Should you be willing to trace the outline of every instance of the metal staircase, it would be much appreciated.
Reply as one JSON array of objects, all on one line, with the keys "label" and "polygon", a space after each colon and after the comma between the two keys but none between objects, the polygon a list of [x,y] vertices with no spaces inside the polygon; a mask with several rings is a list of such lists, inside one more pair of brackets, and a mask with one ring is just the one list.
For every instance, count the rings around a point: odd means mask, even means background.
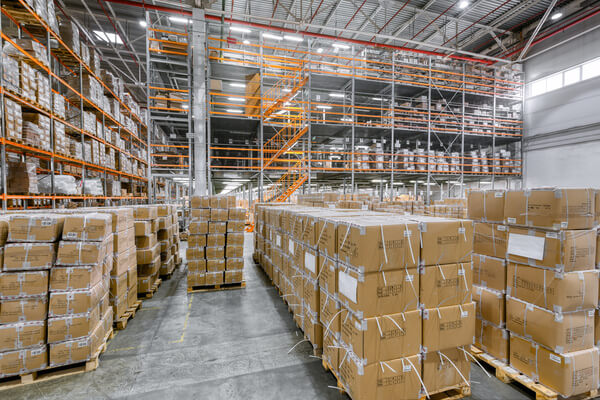
[{"label": "metal staircase", "polygon": [[[280,127],[276,134],[267,141],[264,145],[263,169],[268,167],[275,163],[285,163],[287,171],[265,191],[264,202],[286,202],[294,192],[308,179],[307,164],[302,152],[292,151],[293,147],[303,138],[308,131],[308,123],[304,106],[305,102],[294,102],[295,98],[299,95],[307,83],[308,79],[303,68],[298,68],[295,74],[282,76],[280,80],[266,91],[263,97],[263,124]],[[299,154],[301,158],[297,158]]]}]

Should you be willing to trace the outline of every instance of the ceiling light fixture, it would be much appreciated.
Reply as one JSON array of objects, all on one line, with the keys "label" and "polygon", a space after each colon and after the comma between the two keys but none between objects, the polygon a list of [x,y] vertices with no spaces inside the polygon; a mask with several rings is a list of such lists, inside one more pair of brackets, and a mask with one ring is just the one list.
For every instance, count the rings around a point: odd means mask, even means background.
[{"label": "ceiling light fixture", "polygon": [[178,23],[186,24],[191,22],[190,20],[186,18],[183,18],[171,16],[170,15],[169,20],[173,22]]},{"label": "ceiling light fixture", "polygon": [[282,40],[282,37],[280,36],[267,33],[263,33],[262,36],[264,38],[275,40]]},{"label": "ceiling light fixture", "polygon": [[329,93],[329,95],[330,97],[343,98],[345,97],[345,95],[341,93]]},{"label": "ceiling light fixture", "polygon": [[230,31],[238,32],[243,33],[251,33],[252,31],[250,29],[241,27],[233,26],[231,26],[230,29]]},{"label": "ceiling light fixture", "polygon": [[334,48],[343,49],[345,50],[350,48],[350,46],[344,44],[338,43],[333,43],[332,45]]},{"label": "ceiling light fixture", "polygon": [[375,97],[371,99],[374,101],[382,101],[383,99],[379,97]]},{"label": "ceiling light fixture", "polygon": [[251,43],[250,42],[249,40],[245,40],[244,39],[243,44],[247,45]]},{"label": "ceiling light fixture", "polygon": [[243,113],[243,110],[237,109],[227,109],[226,111],[229,113],[234,113],[239,114]]},{"label": "ceiling light fixture", "polygon": [[318,48],[317,50],[317,54],[318,52],[319,54],[323,52],[323,48]]},{"label": "ceiling light fixture", "polygon": [[460,9],[464,9],[469,6],[470,2],[467,0],[463,0],[459,2],[458,6]]},{"label": "ceiling light fixture", "polygon": [[323,110],[328,110],[333,108],[330,106],[320,105],[316,107]]},{"label": "ceiling light fixture", "polygon": [[302,42],[303,40],[303,38],[301,37],[289,35],[284,35],[283,38],[289,41],[298,42]]},{"label": "ceiling light fixture", "polygon": [[563,15],[564,14],[560,11],[557,11],[551,15],[551,20],[556,20],[560,19]]},{"label": "ceiling light fixture", "polygon": [[140,20],[139,22],[140,26],[145,27],[147,27],[147,22],[143,20]]},{"label": "ceiling light fixture", "polygon": [[245,88],[246,86],[245,84],[241,83],[237,83],[233,82],[235,83],[230,83],[230,86],[235,87],[241,88]]},{"label": "ceiling light fixture", "polygon": [[245,98],[233,97],[228,97],[229,102],[230,101],[239,102],[245,102]]}]

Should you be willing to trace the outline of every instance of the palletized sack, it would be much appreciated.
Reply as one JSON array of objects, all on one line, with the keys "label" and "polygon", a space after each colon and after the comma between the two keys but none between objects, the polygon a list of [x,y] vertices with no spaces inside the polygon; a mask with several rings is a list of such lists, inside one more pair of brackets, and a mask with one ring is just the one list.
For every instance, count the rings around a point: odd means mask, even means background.
[{"label": "palletized sack", "polygon": [[83,241],[103,241],[112,231],[112,218],[110,214],[92,213],[86,214],[66,214],[63,227],[62,240]]},{"label": "palletized sack", "polygon": [[47,214],[29,214],[25,215],[19,214],[9,216],[9,221],[7,241],[10,242],[55,242],[61,237],[63,225],[64,216]]}]

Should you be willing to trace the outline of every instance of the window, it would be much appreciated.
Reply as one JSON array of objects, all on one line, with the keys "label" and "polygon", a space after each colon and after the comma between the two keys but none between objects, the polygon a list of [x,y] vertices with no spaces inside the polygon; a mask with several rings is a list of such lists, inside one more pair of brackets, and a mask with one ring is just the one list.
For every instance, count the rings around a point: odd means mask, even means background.
[{"label": "window", "polygon": [[533,81],[528,84],[528,97],[537,96],[588,79],[600,76],[600,58],[595,59],[552,75]]}]

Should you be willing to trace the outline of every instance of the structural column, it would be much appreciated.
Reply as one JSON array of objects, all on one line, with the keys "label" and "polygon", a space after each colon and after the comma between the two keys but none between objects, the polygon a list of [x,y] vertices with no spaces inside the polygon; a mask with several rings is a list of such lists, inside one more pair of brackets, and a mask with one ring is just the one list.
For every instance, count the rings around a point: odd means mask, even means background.
[{"label": "structural column", "polygon": [[194,172],[194,194],[199,195],[208,195],[207,177],[209,172],[207,169],[207,140],[206,117],[206,66],[207,62],[205,50],[206,34],[206,26],[205,22],[204,11],[198,8],[194,8],[192,14],[190,49],[192,53],[192,106],[191,110],[193,117],[193,130],[192,134],[193,140]]}]

